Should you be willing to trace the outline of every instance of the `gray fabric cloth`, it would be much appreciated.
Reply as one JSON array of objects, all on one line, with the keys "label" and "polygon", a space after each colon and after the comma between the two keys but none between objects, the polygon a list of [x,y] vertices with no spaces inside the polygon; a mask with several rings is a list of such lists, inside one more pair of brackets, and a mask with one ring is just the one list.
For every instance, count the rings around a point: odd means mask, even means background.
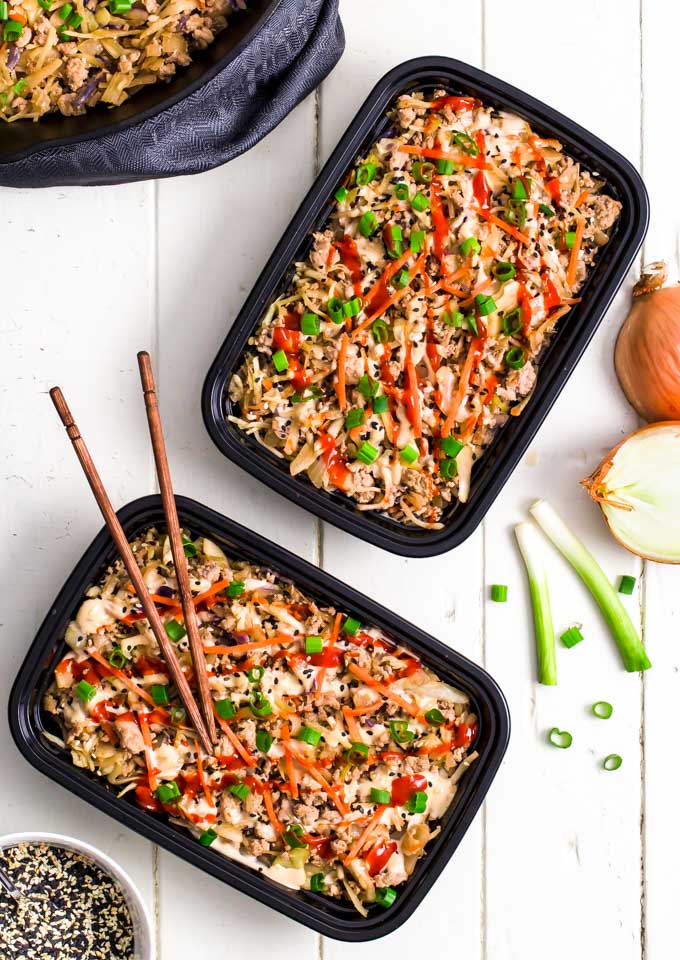
[{"label": "gray fabric cloth", "polygon": [[201,172],[220,165],[249,149],[273,129],[333,69],[344,49],[344,35],[338,13],[338,0],[281,0],[275,12],[234,60],[199,90],[156,116],[115,133],[72,144],[45,148],[23,159],[0,165],[0,185],[19,187],[115,183]]}]

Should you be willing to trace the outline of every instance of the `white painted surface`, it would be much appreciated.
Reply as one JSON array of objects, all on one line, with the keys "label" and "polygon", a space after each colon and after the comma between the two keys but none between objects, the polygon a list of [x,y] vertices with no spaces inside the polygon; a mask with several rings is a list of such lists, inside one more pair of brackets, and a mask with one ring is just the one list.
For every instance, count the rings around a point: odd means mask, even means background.
[{"label": "white painted surface", "polygon": [[[447,54],[479,65],[540,97],[586,125],[643,168],[654,207],[645,258],[678,258],[680,214],[672,189],[678,152],[676,43],[680,13],[660,0],[573,0],[568,6],[513,0],[343,1],[348,50],[331,77],[262,144],[229,166],[199,177],[113,188],[2,192],[0,234],[6,267],[0,331],[0,420],[3,432],[1,483],[0,686],[4,696],[50,600],[100,524],[93,504],[45,392],[56,381],[62,385],[116,503],[155,490],[135,362],[136,350],[148,347],[155,358],[176,488],[253,527],[341,577],[487,666],[507,693],[515,725],[509,753],[487,804],[431,895],[401,931],[368,947],[351,947],[320,938],[168,856],[46,782],[20,759],[0,718],[0,833],[34,829],[71,832],[104,848],[131,872],[155,913],[161,960],[207,957],[291,958],[454,956],[474,960],[668,959],[676,954],[680,859],[674,780],[676,747],[672,711],[680,693],[680,572],[648,563],[630,610],[642,620],[654,668],[643,678],[627,675],[589,597],[558,556],[550,554],[556,627],[582,622],[586,641],[574,651],[559,650],[560,685],[554,690],[536,686],[526,584],[511,534],[532,498],[546,495],[592,547],[612,576],[641,572],[634,559],[615,546],[577,483],[637,421],[618,390],[611,362],[614,339],[628,307],[628,281],[586,355],[511,481],[476,534],[456,552],[430,561],[400,560],[324,526],[224,461],[203,431],[198,402],[203,375],[254,280],[313,177],[376,80],[390,67],[417,54]],[[565,753],[546,746],[545,731],[555,725],[572,730],[575,745]],[[610,722],[589,717],[588,706],[599,698],[616,706]],[[504,608],[488,602],[489,585],[508,582],[511,596]],[[625,765],[613,775],[598,769],[602,756],[620,752]]]}]

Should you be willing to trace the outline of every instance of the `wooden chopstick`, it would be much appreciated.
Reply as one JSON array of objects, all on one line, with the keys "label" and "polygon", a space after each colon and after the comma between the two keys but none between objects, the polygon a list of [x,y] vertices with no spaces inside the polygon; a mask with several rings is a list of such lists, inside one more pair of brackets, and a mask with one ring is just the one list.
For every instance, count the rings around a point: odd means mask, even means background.
[{"label": "wooden chopstick", "polygon": [[212,700],[203,645],[199,632],[199,624],[190,586],[188,569],[174,495],[150,357],[146,351],[141,351],[137,356],[157,474],[173,558],[185,625],[190,645],[203,715],[212,742],[216,742],[216,731]]},{"label": "wooden chopstick", "polygon": [[135,590],[181,698],[203,747],[208,754],[212,753],[211,742],[201,714],[162,621],[148,590],[140,570],[87,447],[73,418],[60,388],[55,387],[50,390],[50,396],[66,430],[103,516]]}]

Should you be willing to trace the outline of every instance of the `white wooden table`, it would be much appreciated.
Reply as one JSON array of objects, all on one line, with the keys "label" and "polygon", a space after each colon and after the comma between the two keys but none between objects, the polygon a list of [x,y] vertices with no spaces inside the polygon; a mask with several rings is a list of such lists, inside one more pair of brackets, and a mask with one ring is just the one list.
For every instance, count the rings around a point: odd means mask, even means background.
[{"label": "white wooden table", "polygon": [[[194,178],[107,188],[1,191],[0,223],[4,268],[0,323],[2,458],[0,509],[2,536],[0,687],[5,695],[48,604],[101,522],[46,392],[57,381],[63,386],[118,505],[156,489],[134,354],[147,347],[155,358],[176,489],[229,514],[373,596],[477,661],[496,677],[509,699],[513,722],[512,743],[489,799],[446,871],[414,917],[397,934],[369,946],[352,947],[322,939],[157,849],[49,783],[21,760],[0,718],[0,832],[42,828],[75,834],[104,848],[132,871],[155,915],[159,959],[247,957],[256,960],[423,957],[516,960],[665,960],[676,955],[680,862],[675,772],[677,751],[673,712],[680,689],[680,572],[654,564],[642,566],[612,542],[578,482],[637,421],[618,389],[612,366],[612,344],[627,310],[631,277],[526,457],[479,530],[457,551],[432,560],[400,560],[323,525],[226,462],[210,443],[200,419],[199,393],[206,370],[253,281],[320,166],[372,86],[385,71],[404,59],[428,53],[449,55],[484,68],[551,103],[614,145],[641,168],[651,194],[653,216],[643,256],[677,258],[680,216],[675,189],[680,132],[677,120],[679,7],[663,0],[573,0],[565,5],[529,0],[343,0],[347,52],[329,79],[256,149],[223,168]],[[559,655],[560,686],[540,689],[534,679],[533,643],[524,578],[511,531],[534,497],[546,496],[593,548],[613,578],[625,572],[640,578],[629,609],[642,626],[654,668],[643,677],[626,674],[590,598],[559,558],[553,557],[554,611],[558,629],[582,620],[586,642]],[[575,734],[571,751],[547,746],[544,731],[556,724]],[[587,707],[600,698],[614,703],[615,714],[606,724],[589,716]],[[509,603],[489,603],[488,585],[509,583]],[[617,773],[601,772],[600,759],[612,751],[625,758]]]}]

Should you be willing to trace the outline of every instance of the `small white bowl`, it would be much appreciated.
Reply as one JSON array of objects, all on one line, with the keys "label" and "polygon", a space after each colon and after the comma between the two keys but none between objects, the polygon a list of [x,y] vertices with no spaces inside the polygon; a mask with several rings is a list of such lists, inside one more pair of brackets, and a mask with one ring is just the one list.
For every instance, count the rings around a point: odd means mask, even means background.
[{"label": "small white bowl", "polygon": [[0,849],[5,849],[21,843],[42,843],[81,853],[99,866],[103,872],[115,881],[123,893],[132,918],[134,934],[134,949],[133,960],[154,960],[152,928],[149,914],[137,886],[126,872],[110,858],[98,849],[76,838],[50,833],[30,833],[26,832],[0,836]]}]

